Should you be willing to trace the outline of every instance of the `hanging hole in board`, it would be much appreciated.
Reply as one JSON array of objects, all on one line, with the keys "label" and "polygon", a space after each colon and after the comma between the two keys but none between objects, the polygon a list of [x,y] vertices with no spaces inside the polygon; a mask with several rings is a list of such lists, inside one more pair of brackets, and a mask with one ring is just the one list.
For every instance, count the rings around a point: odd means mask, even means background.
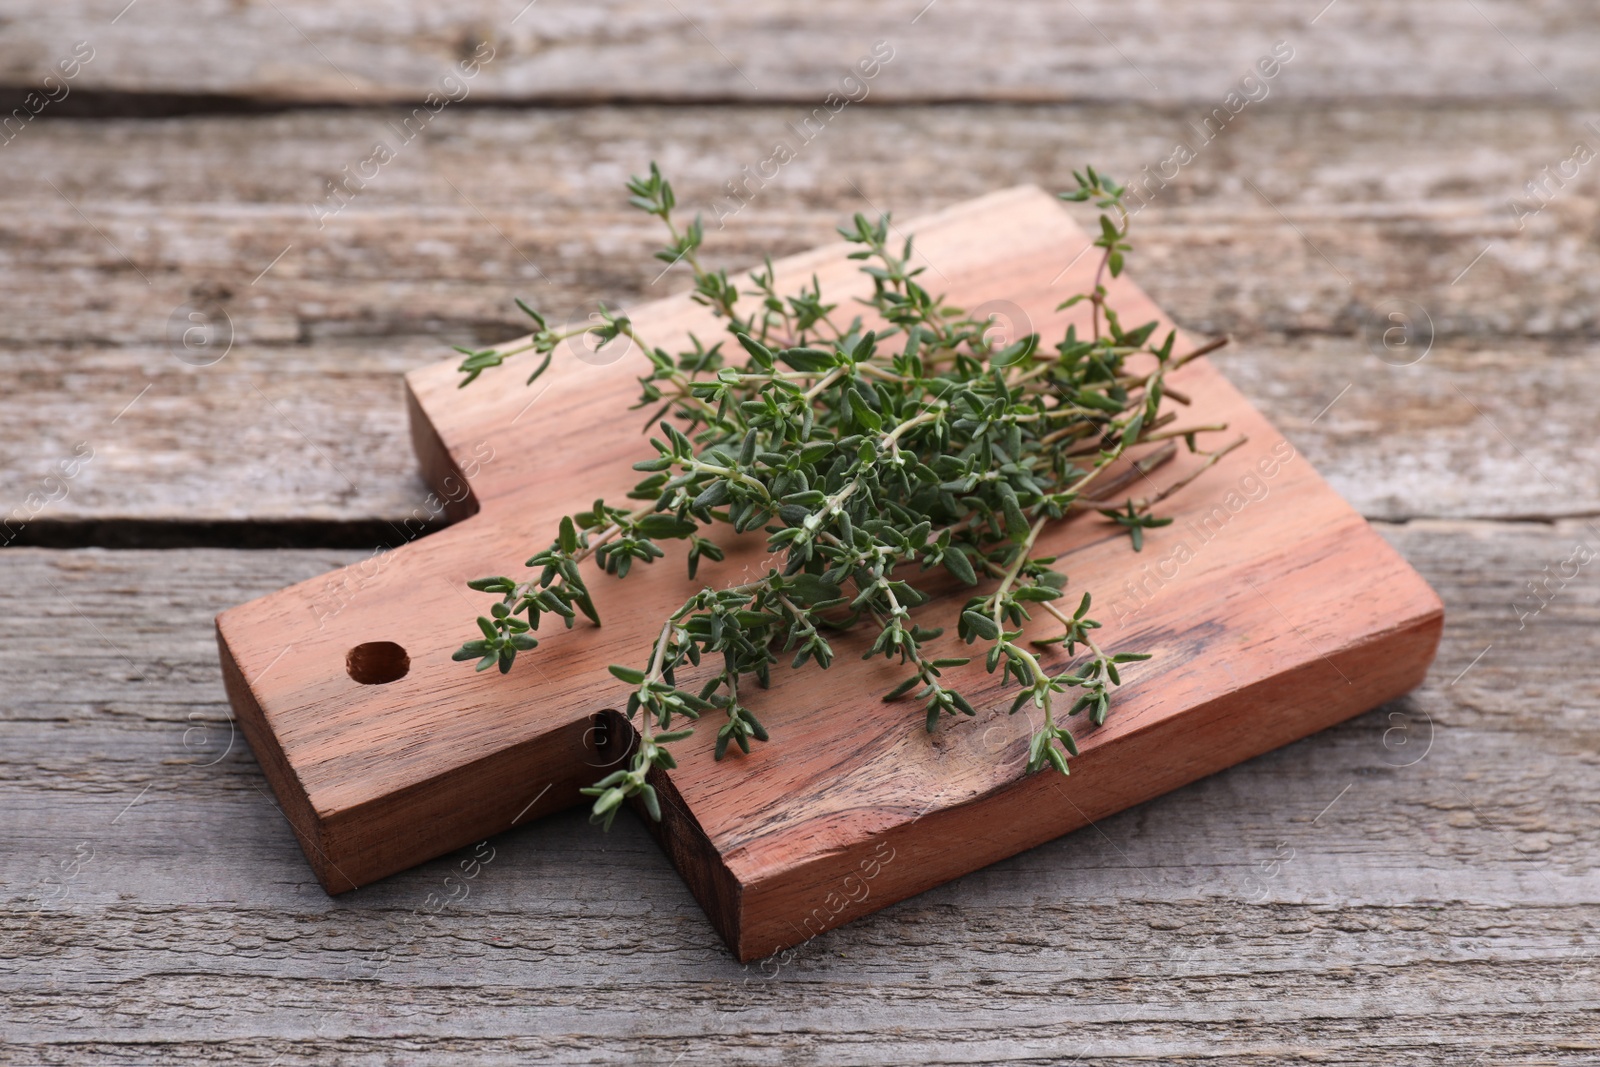
[{"label": "hanging hole in board", "polygon": [[401,645],[387,641],[362,643],[350,649],[346,658],[347,671],[353,680],[363,685],[377,685],[391,683],[404,677],[409,672],[410,662],[408,654]]}]

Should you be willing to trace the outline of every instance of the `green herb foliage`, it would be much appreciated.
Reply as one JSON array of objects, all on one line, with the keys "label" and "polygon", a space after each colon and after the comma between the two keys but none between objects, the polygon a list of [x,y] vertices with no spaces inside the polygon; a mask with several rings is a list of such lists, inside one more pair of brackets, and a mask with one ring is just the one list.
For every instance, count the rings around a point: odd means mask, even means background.
[{"label": "green herb foliage", "polygon": [[[463,350],[463,386],[519,351],[542,354],[532,382],[566,339],[590,332],[601,346],[626,336],[649,357],[639,405],[655,407],[652,453],[633,466],[643,476],[623,504],[603,502],[561,520],[555,539],[527,561],[533,578],[487,577],[469,585],[500,597],[455,658],[508,672],[548,615],[572,626],[579,613],[599,623],[585,572],[589,563],[618,578],[665,555],[665,542],[683,543],[690,577],[724,555],[707,530],[762,531],[783,565],[750,582],[698,591],[667,617],[642,666],[611,666],[641,735],[629,765],[589,787],[595,819],[608,825],[630,796],[660,818],[649,771],[676,766],[668,745],[686,739],[701,716],[716,716],[715,755],[769,739],[750,696],[777,664],[830,666],[837,632],[858,625],[875,634],[865,658],[885,656],[903,665],[907,678],[884,698],[920,700],[931,732],[945,716],[976,715],[976,707],[943,676],[969,659],[932,650],[942,632],[912,618],[926,598],[916,578],[940,569],[974,590],[954,617],[956,636],[1016,690],[1012,713],[1030,703],[1043,714],[1029,746],[1028,769],[1066,771],[1077,746],[1063,719],[1083,713],[1096,725],[1106,720],[1120,666],[1148,655],[1104,652],[1094,641],[1089,592],[1067,601],[1067,578],[1032,550],[1046,524],[1096,510],[1127,530],[1137,551],[1147,529],[1167,524],[1150,509],[1240,442],[1209,454],[1194,475],[1138,498],[1127,494],[1187,441],[1223,426],[1167,427],[1175,416],[1160,412],[1168,372],[1212,347],[1174,357],[1174,334],[1155,339],[1156,322],[1127,328],[1108,302],[1105,282],[1121,273],[1130,222],[1119,185],[1090,168],[1061,199],[1098,206],[1101,258],[1092,289],[1060,305],[1091,304],[1089,333],[1070,327],[1053,347],[1034,334],[1004,344],[990,327],[925,289],[909,241],[891,241],[891,221],[858,215],[840,231],[874,286],[859,315],[826,300],[815,277],[792,296],[778,293],[771,262],[744,281],[701,266],[701,221],[678,228],[672,187],[653,164],[648,176],[629,181],[630,203],[663,221],[671,239],[656,258],[686,264],[694,274],[693,299],[713,310],[732,337],[675,354],[649,344],[625,316],[601,306],[598,325],[560,332],[518,300],[537,328],[529,341],[506,350]],[[1024,625],[1036,610],[1054,617],[1061,633],[1024,643]],[[1053,644],[1081,660],[1052,671],[1040,659]],[[1155,449],[1112,470],[1135,446],[1154,442]]]}]

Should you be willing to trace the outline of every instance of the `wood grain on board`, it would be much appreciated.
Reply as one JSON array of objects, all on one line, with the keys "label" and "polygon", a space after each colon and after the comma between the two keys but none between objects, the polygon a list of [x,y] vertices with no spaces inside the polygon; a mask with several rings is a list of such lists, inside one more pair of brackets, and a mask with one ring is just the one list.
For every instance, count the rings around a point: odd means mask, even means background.
[{"label": "wood grain on board", "polygon": [[[1096,591],[1107,642],[1157,655],[1128,679],[1111,722],[1087,733],[1071,779],[1023,775],[1027,719],[1006,717],[999,689],[977,669],[961,682],[987,713],[926,735],[914,706],[883,705],[875,698],[899,680],[894,670],[843,653],[827,675],[778,674],[758,705],[774,741],[717,764],[705,742],[680,744],[680,767],[661,783],[670,811],[661,828],[666,848],[737,955],[753,959],[1365,710],[1417,685],[1431,660],[1443,617],[1437,597],[1216,370],[1201,361],[1173,376],[1207,419],[1224,418],[1250,441],[1168,504],[1176,522],[1150,539],[1142,558],[1093,520],[1063,524],[1040,540],[1076,585]],[[626,489],[639,437],[616,413],[630,400],[634,372],[622,353],[574,351],[533,391],[514,387],[522,359],[488,385],[461,392],[448,362],[409,375],[417,453],[437,492],[466,509],[466,483],[480,511],[447,530],[378,554],[356,567],[226,612],[217,620],[230,696],[321,882],[339,893],[578,800],[577,788],[617,755],[620,729],[596,732],[596,720],[617,698],[604,665],[640,657],[662,616],[693,590],[668,561],[594,592],[605,625],[552,634],[506,678],[475,674],[448,658],[456,646],[440,629],[483,610],[462,587],[467,578],[512,568],[562,513]],[[909,227],[953,299],[1053,336],[1073,313],[1051,310],[1093,277],[1084,237],[1053,198],[1026,186],[958,206]],[[665,344],[716,329],[705,310],[679,296],[635,311],[636,328]],[[783,262],[780,276],[819,277],[836,298],[863,290],[854,266],[836,245]],[[405,649],[409,672],[382,685],[359,684],[345,665],[353,650],[382,641]],[[1160,316],[1146,297],[1124,279],[1112,295],[1127,322]],[[719,569],[727,577],[766,567],[759,541],[744,540]],[[928,620],[948,613],[964,593],[954,589],[922,609]],[[1196,459],[1188,456],[1157,476],[1175,478]]]}]

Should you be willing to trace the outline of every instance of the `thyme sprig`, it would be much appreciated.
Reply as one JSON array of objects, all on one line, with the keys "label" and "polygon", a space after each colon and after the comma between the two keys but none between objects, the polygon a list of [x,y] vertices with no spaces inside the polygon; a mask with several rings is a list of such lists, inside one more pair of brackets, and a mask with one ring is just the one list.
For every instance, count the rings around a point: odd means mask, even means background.
[{"label": "thyme sprig", "polygon": [[[588,332],[600,346],[625,336],[645,352],[639,407],[655,407],[649,455],[633,465],[642,476],[623,506],[602,501],[561,520],[555,539],[526,562],[539,573],[525,582],[495,575],[469,584],[499,598],[455,658],[508,672],[548,614],[572,627],[579,613],[599,623],[584,565],[621,577],[666,555],[663,542],[683,542],[689,576],[724,553],[708,530],[761,531],[781,564],[740,585],[701,588],[666,619],[642,669],[614,664],[610,673],[629,688],[625,713],[641,734],[629,764],[588,788],[595,819],[609,825],[625,799],[636,796],[653,818],[661,815],[649,772],[676,765],[668,746],[689,737],[701,716],[719,716],[714,755],[769,739],[748,694],[769,684],[775,663],[831,665],[834,634],[860,625],[877,631],[863,658],[886,657],[909,673],[884,699],[915,695],[933,732],[945,717],[978,713],[943,673],[970,660],[929,651],[941,633],[912,617],[929,596],[916,579],[936,569],[977,590],[955,616],[957,638],[982,650],[988,671],[1016,688],[1012,714],[1031,704],[1043,714],[1029,744],[1027,768],[1066,771],[1077,742],[1062,720],[1085,712],[1095,725],[1105,722],[1122,666],[1148,654],[1103,651],[1092,638],[1091,593],[1085,590],[1070,615],[1058,605],[1069,583],[1033,546],[1050,523],[1095,511],[1126,530],[1137,552],[1147,531],[1168,524],[1152,508],[1199,473],[1138,497],[1130,491],[1175,454],[1177,439],[1198,452],[1197,437],[1227,428],[1211,422],[1178,427],[1162,400],[1189,401],[1165,385],[1170,371],[1220,344],[1174,356],[1175,333],[1154,341],[1155,321],[1127,329],[1111,305],[1106,282],[1122,273],[1131,220],[1119,185],[1090,167],[1061,199],[1098,206],[1101,256],[1092,289],[1059,305],[1091,304],[1091,333],[1073,327],[1051,348],[1034,333],[1008,343],[991,339],[990,322],[975,318],[924,287],[910,241],[891,243],[889,219],[856,215],[840,232],[874,289],[849,318],[824,298],[816,277],[791,296],[778,292],[772,262],[742,281],[701,265],[701,220],[679,227],[672,188],[653,163],[648,176],[629,181],[630,204],[662,221],[670,239],[654,256],[693,272],[692,298],[721,319],[730,338],[672,353],[646,342],[626,315],[602,307],[596,324],[556,331],[533,308],[517,302],[537,327],[528,342],[506,351],[463,349],[462,386],[521,350],[543,353],[536,380],[561,342]],[[1026,625],[1040,609],[1062,626],[1060,635],[1023,642]],[[1067,654],[1066,667],[1050,668],[1040,658],[1055,646]],[[1204,454],[1203,471],[1241,441]],[[1134,458],[1129,450],[1158,441],[1160,447]]]}]

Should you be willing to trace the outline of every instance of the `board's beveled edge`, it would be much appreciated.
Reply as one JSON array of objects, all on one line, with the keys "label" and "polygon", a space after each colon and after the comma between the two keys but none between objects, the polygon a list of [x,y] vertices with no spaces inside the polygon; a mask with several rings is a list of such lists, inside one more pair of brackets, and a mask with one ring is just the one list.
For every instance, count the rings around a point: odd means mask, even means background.
[{"label": "board's beveled edge", "polygon": [[[347,889],[362,886],[552,814],[587,802],[578,790],[590,783],[596,771],[585,758],[587,730],[582,726],[558,726],[547,733],[498,750],[469,763],[454,766],[410,786],[341,810],[321,820],[328,855],[340,855],[339,882]],[[561,772],[529,776],[529,768],[561,766]]]}]

